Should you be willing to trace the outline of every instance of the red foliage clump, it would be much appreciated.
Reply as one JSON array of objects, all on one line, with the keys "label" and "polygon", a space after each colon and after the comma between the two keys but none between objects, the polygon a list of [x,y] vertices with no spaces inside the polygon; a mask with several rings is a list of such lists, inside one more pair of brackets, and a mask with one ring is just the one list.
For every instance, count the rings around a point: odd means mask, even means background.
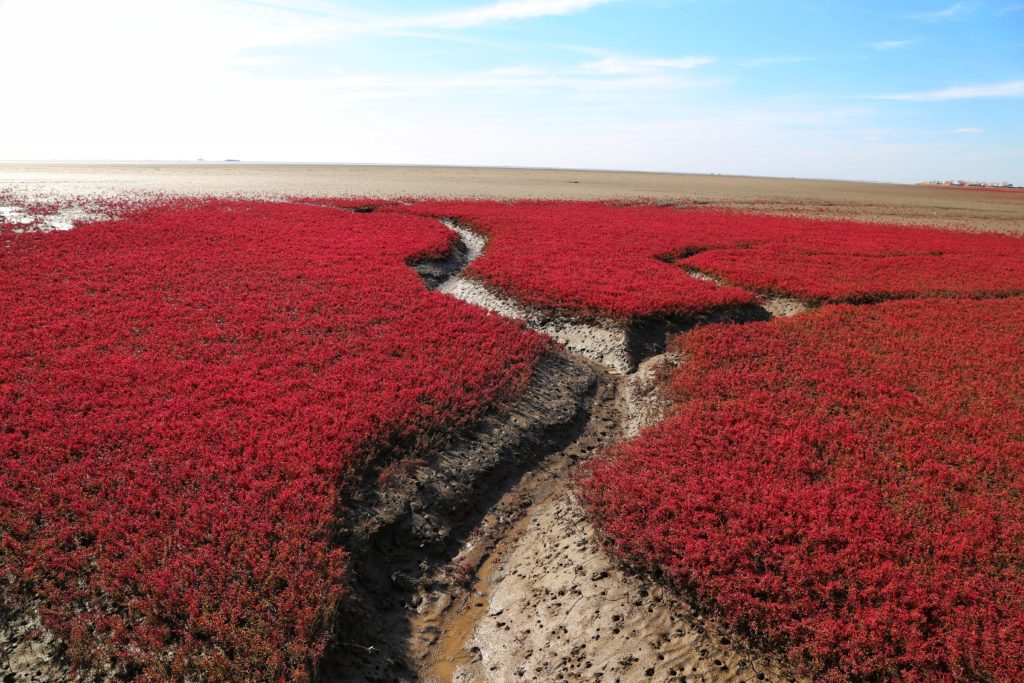
[{"label": "red foliage clump", "polygon": [[649,205],[624,206],[593,202],[551,202],[533,201],[510,203],[491,201],[444,202],[438,201],[389,208],[393,210],[449,218],[464,222],[489,237],[485,253],[471,264],[467,272],[531,305],[565,310],[584,315],[630,319],[659,315],[691,315],[727,306],[752,303],[756,297],[748,292],[695,279],[671,261],[693,250],[720,243],[713,231],[685,221],[686,214]]},{"label": "red foliage clump", "polygon": [[1024,299],[890,302],[870,307],[836,306],[798,317],[739,327],[709,326],[686,336],[683,345],[688,358],[671,383],[681,403],[667,420],[593,465],[580,490],[595,519],[622,552],[659,568],[760,643],[784,649],[799,670],[824,680],[1023,680],[1024,676],[1024,322]]},{"label": "red foliage clump", "polygon": [[965,233],[929,228],[783,217],[763,221],[766,239],[745,246],[704,251],[680,262],[685,266],[712,273],[728,281],[763,292],[794,296],[807,301],[869,302],[900,298],[966,296],[978,298],[1024,294],[1024,238],[990,233]]},{"label": "red foliage clump", "polygon": [[924,296],[1005,296],[1024,292],[1024,240],[1004,235],[955,233],[936,229],[712,210],[583,202],[449,202],[435,201],[384,209],[447,217],[466,222],[490,238],[485,254],[470,266],[469,273],[527,303],[587,315],[630,319],[661,315],[689,315],[754,301],[751,293],[735,287],[722,287],[690,277],[684,267],[724,278],[730,284],[764,293],[793,296],[810,301],[865,301]]},{"label": "red foliage clump", "polygon": [[512,323],[425,288],[407,262],[448,253],[454,236],[435,221],[403,215],[362,215],[330,208],[256,202],[181,200],[128,213],[121,221],[87,224],[65,233],[9,235],[0,256],[0,607],[35,604],[48,625],[64,637],[77,664],[119,667],[149,679],[242,680],[305,680],[325,642],[325,630],[341,590],[346,558],[335,537],[344,481],[375,456],[388,451],[413,452],[522,390],[546,341]]}]

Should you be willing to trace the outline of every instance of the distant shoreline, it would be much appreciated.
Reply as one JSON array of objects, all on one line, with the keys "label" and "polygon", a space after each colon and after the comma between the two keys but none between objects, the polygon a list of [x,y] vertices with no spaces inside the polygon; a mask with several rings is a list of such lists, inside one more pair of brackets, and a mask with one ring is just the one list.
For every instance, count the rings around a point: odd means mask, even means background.
[{"label": "distant shoreline", "polygon": [[801,181],[850,183],[861,183],[887,185],[918,185],[924,183],[886,181],[869,179],[756,175],[737,173],[712,173],[696,171],[646,170],[632,169],[554,167],[534,166],[486,166],[451,164],[420,164],[404,163],[400,164],[343,162],[291,161],[270,161],[225,159],[218,160],[0,160],[0,166],[23,166],[42,165],[65,166],[163,166],[167,165],[208,167],[227,166],[253,166],[363,168],[406,169],[456,169],[494,171],[561,172],[628,174],[683,176]]},{"label": "distant shoreline", "polygon": [[65,166],[130,166],[189,166],[210,167],[227,166],[348,168],[421,169],[457,169],[495,171],[561,172],[661,175],[820,182],[859,183],[883,185],[945,187],[964,189],[1001,189],[1024,190],[1024,186],[1018,185],[1003,186],[979,184],[960,184],[928,181],[906,182],[853,178],[843,178],[755,175],[739,173],[711,173],[695,171],[686,171],[528,166],[484,166],[453,164],[422,164],[404,163],[400,164],[344,162],[288,161],[270,161],[233,159],[213,160],[0,160],[0,166],[23,166],[42,165]]},{"label": "distant shoreline", "polygon": [[[961,229],[1024,232],[1024,192],[847,180],[800,179],[729,175],[598,170],[310,163],[163,161],[165,162],[0,162],[0,190],[65,197],[145,193],[184,196],[238,196],[271,199],[289,197],[369,197],[393,199],[433,197],[508,200],[640,200],[684,206],[706,206],[726,209],[896,223],[933,225]],[[956,189],[973,189],[968,192],[952,192]]]}]

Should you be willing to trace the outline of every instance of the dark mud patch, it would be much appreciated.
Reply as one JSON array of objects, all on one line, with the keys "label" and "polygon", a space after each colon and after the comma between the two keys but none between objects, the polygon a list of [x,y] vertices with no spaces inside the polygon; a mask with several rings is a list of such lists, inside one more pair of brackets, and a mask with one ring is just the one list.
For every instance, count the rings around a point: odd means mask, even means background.
[{"label": "dark mud patch", "polygon": [[460,237],[453,244],[447,255],[444,259],[423,259],[409,264],[420,276],[429,290],[440,290],[447,293],[445,285],[451,281],[482,253],[485,243],[484,238],[450,221],[440,221],[448,228],[456,233]]},{"label": "dark mud patch", "polygon": [[468,249],[465,243],[460,240],[453,245],[447,257],[443,259],[420,260],[410,264],[424,282],[428,289],[436,290],[457,273],[465,269],[469,262]]},{"label": "dark mud patch", "polygon": [[763,306],[758,304],[726,307],[688,316],[668,316],[644,319],[625,325],[627,344],[627,350],[632,372],[643,362],[650,358],[664,353],[672,337],[688,332],[700,326],[719,323],[739,324],[753,322],[764,322],[772,319],[772,313]]}]

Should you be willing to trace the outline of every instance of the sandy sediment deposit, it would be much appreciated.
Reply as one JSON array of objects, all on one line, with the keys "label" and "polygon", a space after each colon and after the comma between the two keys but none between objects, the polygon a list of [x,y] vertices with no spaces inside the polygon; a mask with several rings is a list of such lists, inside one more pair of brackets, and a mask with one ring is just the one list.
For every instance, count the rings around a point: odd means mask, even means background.
[{"label": "sandy sediment deposit", "polygon": [[641,575],[615,565],[578,504],[569,493],[547,500],[534,512],[522,536],[504,556],[501,569],[490,580],[486,609],[467,644],[471,661],[457,667],[453,680],[468,683],[472,681],[538,681],[561,680],[602,681],[791,681],[777,662],[747,649],[694,609],[685,599]]},{"label": "sandy sediment deposit", "polygon": [[673,203],[723,206],[740,209],[977,229],[1024,231],[1024,191],[987,192],[917,185],[712,175],[597,171],[450,167],[301,164],[196,163],[53,163],[0,162],[0,186],[34,194],[65,196],[146,192],[182,194],[276,196],[471,197],[475,198],[628,199],[642,198]]}]

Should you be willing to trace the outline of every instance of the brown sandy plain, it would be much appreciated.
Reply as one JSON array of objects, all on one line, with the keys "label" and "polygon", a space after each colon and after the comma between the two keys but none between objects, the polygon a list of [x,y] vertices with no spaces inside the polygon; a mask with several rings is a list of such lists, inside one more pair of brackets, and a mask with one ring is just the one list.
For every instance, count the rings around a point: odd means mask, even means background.
[{"label": "brown sandy plain", "polygon": [[147,192],[204,195],[430,197],[593,199],[644,199],[683,204],[708,204],[746,210],[933,225],[951,228],[1024,232],[1024,190],[979,190],[917,185],[712,175],[598,171],[452,167],[288,164],[189,163],[32,163],[0,162],[0,186],[38,196]]}]

